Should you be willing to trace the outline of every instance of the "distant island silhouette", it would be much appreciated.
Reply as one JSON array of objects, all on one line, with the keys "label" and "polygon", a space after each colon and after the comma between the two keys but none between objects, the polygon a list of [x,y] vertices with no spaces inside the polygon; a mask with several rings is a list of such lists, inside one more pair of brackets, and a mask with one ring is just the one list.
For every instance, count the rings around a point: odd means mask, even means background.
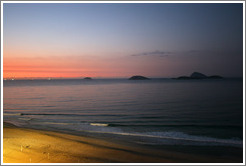
[{"label": "distant island silhouette", "polygon": [[151,79],[143,76],[137,75],[135,76],[133,76],[128,79],[130,80],[149,80]]},{"label": "distant island silhouette", "polygon": [[89,77],[85,77],[84,79],[91,80],[93,78]]},{"label": "distant island silhouette", "polygon": [[175,78],[172,79],[180,79],[178,80],[182,79],[180,80],[191,79],[221,79],[224,77],[217,75],[207,76],[204,74],[198,72],[194,72],[189,76],[182,76]]}]

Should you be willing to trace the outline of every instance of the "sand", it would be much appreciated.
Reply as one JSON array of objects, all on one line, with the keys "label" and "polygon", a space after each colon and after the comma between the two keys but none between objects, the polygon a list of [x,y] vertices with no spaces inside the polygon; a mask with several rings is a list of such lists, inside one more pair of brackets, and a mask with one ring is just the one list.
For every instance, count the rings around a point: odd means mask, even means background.
[{"label": "sand", "polygon": [[35,130],[31,129],[18,128],[12,125],[4,123],[3,146],[3,162],[6,163],[74,163],[104,163],[133,162],[171,162],[171,161],[158,157],[148,156],[148,153],[144,153],[141,149],[132,148],[101,140],[97,139],[78,136],[48,131]]},{"label": "sand", "polygon": [[183,152],[173,151],[167,148],[166,150],[162,148],[156,149],[125,145],[110,141],[95,138],[79,136],[51,131],[37,130],[17,127],[8,123],[4,123],[3,134],[3,163],[156,163],[164,163],[201,162],[223,162],[240,162],[242,161],[241,153],[241,151],[236,149],[236,155],[231,157],[225,156],[216,156],[198,155],[193,153],[189,154]]}]

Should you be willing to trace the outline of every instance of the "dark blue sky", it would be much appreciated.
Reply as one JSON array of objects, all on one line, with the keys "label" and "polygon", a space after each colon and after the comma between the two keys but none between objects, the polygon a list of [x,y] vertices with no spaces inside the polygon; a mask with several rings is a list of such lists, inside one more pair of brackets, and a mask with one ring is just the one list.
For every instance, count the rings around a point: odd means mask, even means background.
[{"label": "dark blue sky", "polygon": [[[81,3],[71,4],[12,4],[4,4],[4,56],[5,60],[4,65],[11,68],[19,69],[13,63],[13,59],[26,59],[26,61],[34,61],[35,66],[39,64],[36,59],[44,58],[47,61],[54,62],[50,66],[57,67],[55,71],[59,69],[70,70],[78,73],[87,72],[97,76],[109,77],[126,76],[134,74],[141,74],[149,76],[164,77],[175,76],[189,74],[194,71],[199,71],[209,75],[212,74],[219,74],[225,76],[242,76],[243,70],[243,4],[217,4],[213,3],[209,4],[169,4],[165,3],[153,4],[88,4]],[[27,69],[23,66],[19,67],[30,73],[41,72],[33,66]],[[56,64],[56,59],[64,60],[64,63]]]}]

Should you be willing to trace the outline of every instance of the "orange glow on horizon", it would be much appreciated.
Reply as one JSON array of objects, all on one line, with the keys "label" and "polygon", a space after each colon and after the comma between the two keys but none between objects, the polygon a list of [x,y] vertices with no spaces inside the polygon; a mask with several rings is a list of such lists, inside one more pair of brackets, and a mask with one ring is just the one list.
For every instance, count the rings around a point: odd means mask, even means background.
[{"label": "orange glow on horizon", "polygon": [[[5,53],[3,62],[3,78],[34,78],[45,77],[43,78],[52,77],[61,77],[65,78],[78,77],[117,77],[120,72],[118,67],[117,69],[116,66],[112,66],[110,61],[105,60],[101,60],[97,58],[93,57],[94,59],[90,57],[79,57],[59,56],[61,57],[56,56],[46,57],[48,56],[40,57],[24,57],[13,55],[15,56],[9,56]],[[112,67],[116,69],[112,70]]]},{"label": "orange glow on horizon", "polygon": [[48,67],[38,68],[34,66],[35,67],[4,67],[3,70],[3,77],[6,78],[24,78],[53,77],[62,77],[66,78],[77,77],[117,77],[117,73],[113,72],[107,71],[107,69],[99,69],[101,68],[95,69],[97,68],[92,69],[88,68],[89,69],[82,68],[84,69],[74,68],[50,68]]},{"label": "orange glow on horizon", "polygon": [[169,71],[162,68],[170,65],[168,61],[165,61],[165,58],[161,59],[149,56],[139,58],[139,57],[127,55],[122,56],[116,55],[117,56],[109,55],[68,55],[64,54],[48,55],[44,52],[42,55],[41,53],[35,54],[35,53],[11,51],[8,49],[4,49],[3,64],[3,78],[49,78],[47,77],[56,78],[73,78],[90,77],[113,78],[123,78],[130,77],[133,75],[142,75],[146,76],[159,77],[165,74],[163,71],[167,72]]},{"label": "orange glow on horizon", "polygon": [[[41,66],[38,64],[32,63],[32,65],[30,65],[27,61],[27,65],[23,64],[22,65],[16,64],[7,65],[7,63],[6,62],[3,66],[3,78],[45,78],[49,77],[53,78],[58,77],[66,78],[79,77],[118,77],[123,76],[123,77],[127,76],[127,72],[119,71],[122,69],[117,68],[113,70],[106,66],[91,67],[80,67],[76,66],[72,67],[68,66],[62,66],[56,65],[54,62],[54,66],[47,65]],[[86,65],[82,65],[80,66],[84,66]]]}]

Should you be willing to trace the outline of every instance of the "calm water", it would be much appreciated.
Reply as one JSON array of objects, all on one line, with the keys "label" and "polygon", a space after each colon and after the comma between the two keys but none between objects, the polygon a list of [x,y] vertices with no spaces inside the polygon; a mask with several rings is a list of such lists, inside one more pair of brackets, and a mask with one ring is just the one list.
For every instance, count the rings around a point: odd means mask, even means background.
[{"label": "calm water", "polygon": [[87,133],[101,135],[109,135],[120,138],[127,138],[133,142],[143,144],[175,144],[205,146],[232,146],[243,147],[243,79],[207,80],[187,80],[155,79],[142,81],[136,81],[121,79],[96,79],[94,80],[26,80],[4,81],[4,121],[8,121],[23,127],[27,126],[37,128],[72,131],[78,133]]}]

